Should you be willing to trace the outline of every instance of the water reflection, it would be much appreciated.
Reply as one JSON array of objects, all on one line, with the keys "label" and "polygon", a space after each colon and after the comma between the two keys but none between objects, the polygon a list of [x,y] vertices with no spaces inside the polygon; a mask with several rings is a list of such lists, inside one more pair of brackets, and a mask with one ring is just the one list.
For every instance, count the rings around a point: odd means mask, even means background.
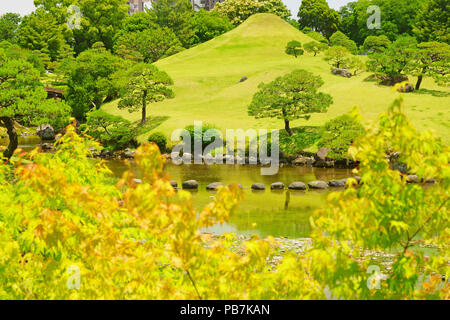
[{"label": "water reflection", "polygon": [[[217,225],[207,229],[208,232],[220,233],[233,231],[243,234],[252,234],[293,237],[307,237],[310,232],[309,218],[312,212],[323,205],[328,191],[323,190],[305,191],[270,190],[270,184],[276,182],[283,182],[286,186],[295,181],[301,181],[305,183],[315,180],[325,180],[340,179],[351,175],[351,169],[336,169],[316,168],[300,166],[285,166],[280,169],[277,175],[271,176],[261,176],[259,166],[241,165],[172,165],[169,160],[164,169],[180,186],[183,181],[194,179],[198,181],[199,187],[198,192],[192,192],[194,205],[198,210],[211,201],[211,197],[214,193],[205,189],[207,185],[214,182],[221,182],[227,185],[231,183],[237,183],[242,185],[244,189],[244,200],[239,206],[238,212],[231,218],[229,223],[221,226]],[[116,160],[110,160],[108,166],[118,178],[128,167],[124,161]],[[251,185],[257,182],[266,183],[266,190],[251,190]],[[138,179],[140,176],[139,169],[130,161],[131,168]]]}]

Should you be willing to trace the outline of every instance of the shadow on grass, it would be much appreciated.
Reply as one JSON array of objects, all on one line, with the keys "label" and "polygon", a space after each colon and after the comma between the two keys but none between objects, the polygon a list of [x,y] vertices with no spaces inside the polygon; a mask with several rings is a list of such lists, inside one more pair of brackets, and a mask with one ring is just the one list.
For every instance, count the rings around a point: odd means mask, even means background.
[{"label": "shadow on grass", "polygon": [[429,94],[436,97],[446,97],[450,96],[450,93],[448,92],[438,90],[420,89],[415,91],[412,93],[419,94]]},{"label": "shadow on grass", "polygon": [[162,124],[164,122],[170,118],[167,116],[151,116],[146,118],[146,123],[143,125],[140,124],[140,120],[133,122],[133,125],[137,128],[138,134],[139,135],[145,134],[146,133],[156,128]]}]

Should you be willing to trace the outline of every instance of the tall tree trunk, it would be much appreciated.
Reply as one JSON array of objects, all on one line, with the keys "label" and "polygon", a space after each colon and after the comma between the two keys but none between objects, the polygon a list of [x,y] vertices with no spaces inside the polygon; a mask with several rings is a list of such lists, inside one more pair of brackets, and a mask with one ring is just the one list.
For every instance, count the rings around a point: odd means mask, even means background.
[{"label": "tall tree trunk", "polygon": [[415,90],[419,90],[423,79],[423,76],[421,75],[419,75],[418,78],[415,88]]},{"label": "tall tree trunk", "polygon": [[289,135],[290,136],[294,135],[293,134],[293,132],[291,128],[290,127],[289,120],[285,119],[284,118],[285,125],[285,129]]},{"label": "tall tree trunk", "polygon": [[286,108],[282,108],[282,113],[285,124],[285,129],[287,133],[288,133],[290,137],[291,136],[293,135],[293,132],[290,127],[289,120],[287,118],[287,113],[285,109]]},{"label": "tall tree trunk", "polygon": [[145,90],[143,94],[142,107],[142,114],[141,125],[145,124],[146,120],[146,103],[147,91]]},{"label": "tall tree trunk", "polygon": [[0,120],[4,126],[7,130],[8,135],[9,139],[9,143],[8,148],[4,151],[3,156],[8,159],[10,159],[16,149],[17,149],[18,145],[18,137],[16,131],[14,127],[14,122],[12,118],[8,117],[0,117]]}]

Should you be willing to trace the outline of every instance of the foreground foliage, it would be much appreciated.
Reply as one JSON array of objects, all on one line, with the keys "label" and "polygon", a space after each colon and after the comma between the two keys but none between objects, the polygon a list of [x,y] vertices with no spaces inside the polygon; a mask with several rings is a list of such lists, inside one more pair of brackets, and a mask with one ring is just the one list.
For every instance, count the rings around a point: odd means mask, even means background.
[{"label": "foreground foliage", "polygon": [[[401,111],[402,100],[397,100],[386,113],[380,116],[378,125],[368,129],[365,137],[358,139],[348,153],[360,161],[360,169],[354,172],[362,177],[360,188],[348,188],[345,192],[329,194],[327,207],[317,212],[311,220],[314,230],[312,235],[315,247],[309,254],[314,262],[311,266],[313,278],[327,287],[329,296],[337,298],[382,299],[410,299],[449,298],[449,238],[450,234],[448,205],[449,195],[450,172],[448,164],[450,155],[449,148],[443,145],[441,140],[435,140],[429,132],[417,132]],[[408,177],[403,175],[398,171],[392,170],[385,153],[397,151],[400,155],[399,161],[406,164],[410,172],[418,176],[419,184],[408,184]],[[385,276],[373,272],[383,270],[381,262],[373,255],[368,255],[366,250],[378,252],[391,252],[394,256],[390,270],[383,271]],[[424,182],[434,176],[439,184],[430,188],[425,187]],[[436,248],[434,253],[425,254],[423,246]],[[348,179],[347,186],[357,183],[354,179]]]},{"label": "foreground foliage", "polygon": [[[260,241],[256,236],[238,246],[232,234],[225,234],[218,240],[202,234],[198,230],[227,220],[234,211],[242,194],[237,186],[222,187],[207,206],[198,212],[193,209],[190,193],[180,190],[175,192],[163,170],[164,161],[155,144],[145,144],[138,149],[135,160],[142,174],[142,182],[138,184],[130,170],[115,184],[103,162],[95,162],[87,158],[92,142],[76,135],[74,127],[68,127],[66,135],[58,140],[55,155],[35,152],[17,154],[12,177],[10,165],[1,165],[0,173],[0,298],[7,299],[184,299],[293,299],[450,298],[448,281],[449,241],[449,149],[427,132],[417,133],[398,109],[399,101],[387,113],[381,116],[378,128],[368,129],[366,135],[351,148],[351,154],[361,161],[360,173],[363,184],[360,188],[350,187],[357,182],[349,178],[347,191],[329,194],[327,207],[319,211],[311,218],[313,245],[302,255],[288,252],[274,270],[268,263],[275,253],[277,244],[270,238]],[[367,271],[372,262],[359,248],[395,252],[392,268],[379,287]],[[385,156],[387,149],[400,152],[400,158],[420,179],[435,178],[439,183],[431,188],[409,183],[398,171],[392,171]],[[426,259],[423,252],[413,249],[419,244],[436,245],[441,249]],[[424,285],[416,285],[422,276]]]}]

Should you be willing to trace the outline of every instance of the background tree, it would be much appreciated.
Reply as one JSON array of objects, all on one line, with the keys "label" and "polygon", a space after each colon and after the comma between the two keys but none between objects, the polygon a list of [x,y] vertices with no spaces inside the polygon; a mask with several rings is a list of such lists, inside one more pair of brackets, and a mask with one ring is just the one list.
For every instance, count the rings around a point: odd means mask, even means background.
[{"label": "background tree", "polygon": [[382,36],[368,36],[364,41],[364,43],[362,47],[367,53],[380,53],[387,49],[392,42],[384,35],[380,35]]},{"label": "background tree", "polygon": [[293,132],[290,126],[290,121],[301,118],[309,119],[312,113],[318,113],[325,112],[332,103],[332,99],[331,95],[317,91],[324,83],[320,76],[316,76],[313,74],[304,70],[294,70],[293,72],[277,78],[273,81],[267,84],[262,83],[258,86],[259,91],[254,94],[253,99],[248,108],[249,115],[257,118],[276,118],[284,120],[286,132],[292,137]]},{"label": "background tree", "polygon": [[347,48],[340,46],[333,46],[335,47],[330,47],[325,53],[325,55],[324,60],[328,61],[330,65],[331,65],[336,68],[346,68],[348,65],[349,60],[348,60],[351,55],[351,54],[347,49]]},{"label": "background tree", "polygon": [[[104,43],[105,47],[110,50],[113,48],[114,38],[121,28],[123,20],[128,16],[129,7],[126,0],[104,0],[100,1],[94,0],[34,0],[35,4],[39,10],[44,10],[52,15],[58,22],[61,27],[65,28],[66,42],[73,44],[74,52],[78,54],[92,47],[93,43],[100,42]],[[77,5],[82,13],[80,20],[80,28],[75,28],[71,31],[67,26],[67,21],[72,14],[68,13],[68,8],[72,5]]]},{"label": "background tree", "polygon": [[202,9],[194,14],[190,20],[191,27],[194,32],[194,36],[193,45],[205,42],[230,30],[234,27],[233,26],[227,17],[222,16],[216,11],[206,11]]},{"label": "background tree", "polygon": [[156,25],[162,28],[166,27],[173,31],[173,32],[182,44],[183,48],[188,48],[192,46],[194,39],[194,30],[191,29],[190,20],[194,13],[191,2],[188,0],[160,0],[152,2],[152,8],[147,10],[150,20]]},{"label": "background tree", "polygon": [[122,44],[120,45],[116,45],[115,47],[115,51],[116,55],[123,59],[132,62],[130,63],[143,62],[144,58],[141,53],[138,52],[133,49],[128,48],[126,45]]},{"label": "background tree", "polygon": [[137,52],[142,56],[145,62],[154,62],[162,58],[170,56],[183,50],[182,44],[178,39],[171,29],[166,27],[162,28],[156,26],[153,28],[135,32],[124,34],[117,39],[115,46],[115,52],[117,53],[119,48],[123,47],[131,52]]},{"label": "background tree", "polygon": [[352,55],[345,61],[346,67],[346,68],[353,71],[353,75],[356,76],[365,71],[366,69],[366,65],[358,56]]},{"label": "background tree", "polygon": [[[413,35],[413,27],[418,18],[417,15],[423,3],[423,0],[359,0],[349,3],[340,9],[339,13],[341,21],[341,29],[346,35],[360,46],[368,36],[386,35],[391,41],[395,41],[400,35]],[[368,19],[373,13],[371,12],[367,13],[367,8],[372,5],[377,5],[381,11],[381,29],[371,29],[367,28],[367,23]]]},{"label": "background tree", "polygon": [[133,66],[127,73],[120,94],[121,99],[118,105],[119,108],[126,108],[130,112],[134,112],[141,110],[142,115],[141,120],[141,124],[145,124],[146,120],[147,104],[161,101],[167,98],[174,98],[174,93],[168,86],[173,85],[173,80],[164,72],[159,70],[156,66],[150,64],[140,63]]},{"label": "background tree", "polygon": [[367,63],[368,70],[373,72],[382,79],[382,84],[391,85],[403,81],[409,66],[413,61],[417,53],[417,42],[414,37],[407,36],[399,38],[393,43],[386,50],[381,53],[377,53],[370,55],[370,59]]},{"label": "background tree", "polygon": [[7,13],[0,16],[0,41],[5,40],[12,42],[16,42],[17,32],[22,19],[21,18],[19,14],[13,13]]},{"label": "background tree", "polygon": [[57,20],[59,24],[63,24],[63,23],[67,22],[67,8],[72,4],[76,4],[74,0],[33,0],[34,4],[37,9],[41,8],[47,12],[51,13],[53,17]]},{"label": "background tree", "polygon": [[328,45],[326,44],[315,41],[310,41],[312,42],[305,43],[303,46],[306,51],[310,53],[313,53],[315,57],[318,53],[319,53],[326,50],[328,47]]},{"label": "background tree", "polygon": [[67,45],[65,41],[63,28],[51,14],[42,9],[38,9],[29,15],[24,17],[18,32],[18,41],[21,46],[33,50],[37,50],[47,55],[52,61],[56,61],[60,56],[63,50],[67,50]]},{"label": "background tree", "polygon": [[336,31],[330,38],[331,47],[332,46],[341,46],[346,48],[350,53],[355,54],[357,53],[357,47],[356,43],[352,40],[349,39],[346,35],[339,31]]},{"label": "background tree", "polygon": [[298,55],[303,55],[304,51],[301,47],[302,47],[301,43],[299,41],[293,40],[289,42],[288,42],[285,49],[286,54],[295,56],[296,59]]},{"label": "background tree", "polygon": [[339,9],[339,15],[341,23],[340,24],[340,30],[351,39],[355,41],[358,45],[359,36],[360,37],[359,33],[358,24],[358,12],[356,8],[358,1],[351,1]]},{"label": "background tree", "polygon": [[15,129],[15,122],[17,121],[27,125],[38,125],[44,122],[49,123],[59,128],[68,123],[70,108],[63,102],[59,102],[52,100],[46,100],[47,94],[40,82],[40,76],[38,71],[33,68],[32,64],[24,60],[12,57],[8,57],[4,50],[0,49],[0,124],[7,129],[9,140],[8,148],[4,151],[3,156],[10,159],[18,145],[18,140],[17,133]]},{"label": "background tree", "polygon": [[244,22],[248,18],[252,15],[258,13],[272,13],[281,17],[286,20],[291,16],[291,12],[287,8],[281,0],[228,0],[220,3],[216,3],[213,11],[217,11],[221,15],[227,17],[232,24],[236,26]]},{"label": "background tree", "polygon": [[127,34],[147,30],[159,26],[153,22],[151,17],[149,13],[144,11],[145,12],[138,12],[133,14],[129,16],[124,19],[120,31],[116,34],[116,38]]},{"label": "background tree", "polygon": [[339,17],[337,12],[333,9],[329,8],[328,3],[324,0],[302,0],[300,8],[298,14],[298,18],[300,29],[307,27],[314,31],[316,31],[320,33],[328,39],[332,34],[338,30],[339,26]]},{"label": "background tree", "polygon": [[415,55],[408,67],[408,72],[418,77],[416,84],[415,89],[419,90],[424,77],[427,76],[433,77],[437,83],[445,86],[449,84],[450,66],[450,45],[445,43],[433,42],[425,42],[417,45],[417,50],[415,51]]},{"label": "background tree", "polygon": [[419,41],[433,41],[444,42],[450,45],[450,3],[446,0],[429,0],[424,3],[422,8],[420,9],[417,17],[417,21],[413,30],[416,36]]},{"label": "background tree", "polygon": [[102,42],[108,50],[112,50],[114,44],[113,40],[116,34],[120,29],[122,22],[128,15],[129,6],[127,4],[127,0],[104,0],[100,1],[92,0],[79,0],[78,5],[82,13],[81,22],[81,28],[72,30],[75,43],[75,51],[79,53],[91,47],[95,42]]},{"label": "background tree", "polygon": [[112,54],[99,44],[100,47],[87,50],[83,52],[75,59],[70,59],[64,62],[59,69],[65,76],[67,84],[67,88],[66,99],[72,108],[73,114],[77,119],[84,120],[86,112],[93,108],[99,108],[103,103],[116,97],[117,93],[117,89],[114,85],[112,75],[117,71],[127,66],[121,58]]},{"label": "background tree", "polygon": [[13,44],[7,41],[2,41],[0,44],[0,49],[2,49],[4,53],[8,57],[19,60],[24,60],[32,64],[33,68],[37,70],[41,75],[45,75],[45,67],[43,62],[40,56],[40,52],[34,52],[28,49],[23,48],[16,44]]}]

